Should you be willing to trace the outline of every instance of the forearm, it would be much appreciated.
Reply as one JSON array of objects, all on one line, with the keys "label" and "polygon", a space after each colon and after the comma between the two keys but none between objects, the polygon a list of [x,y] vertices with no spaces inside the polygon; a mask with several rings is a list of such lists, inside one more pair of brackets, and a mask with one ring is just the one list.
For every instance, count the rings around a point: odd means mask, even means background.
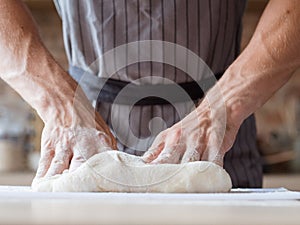
[{"label": "forearm", "polygon": [[[77,84],[56,62],[41,42],[36,26],[31,16],[22,2],[10,0],[2,0],[0,3],[0,54],[1,58],[0,67],[0,77],[4,80],[20,94],[32,107],[36,109],[38,113],[45,123],[51,119],[55,118],[56,122],[67,126],[71,125],[73,118],[69,115],[72,115],[74,97],[77,89]],[[78,99],[77,106],[83,110],[91,111],[87,110],[84,105],[80,106],[81,102],[86,103],[86,99]],[[85,98],[85,96],[79,92],[79,98]]]},{"label": "forearm", "polygon": [[[272,0],[269,4],[263,14],[255,32],[249,44],[236,61],[232,64],[218,83],[218,86],[222,92],[225,102],[229,109],[231,118],[229,119],[241,122],[252,113],[266,102],[280,87],[286,83],[292,74],[300,65],[300,28],[298,23],[300,15],[300,10],[299,1],[295,0],[288,0],[284,1],[278,0]],[[216,90],[210,90],[213,92]]]},{"label": "forearm", "polygon": [[[0,61],[1,78],[7,82],[12,87],[39,113],[44,122],[49,118],[53,118],[53,113],[66,112],[68,107],[71,107],[73,97],[76,84],[56,62],[43,45],[41,41],[35,24],[32,18],[21,1],[2,0],[0,3],[1,14],[0,12],[0,57],[5,60]],[[60,118],[58,114],[56,118]]]}]

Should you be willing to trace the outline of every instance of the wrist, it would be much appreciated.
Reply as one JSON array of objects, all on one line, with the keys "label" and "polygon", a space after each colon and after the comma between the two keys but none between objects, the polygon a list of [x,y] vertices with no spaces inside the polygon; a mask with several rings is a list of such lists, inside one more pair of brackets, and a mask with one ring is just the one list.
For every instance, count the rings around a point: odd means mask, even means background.
[{"label": "wrist", "polygon": [[260,99],[260,95],[257,89],[259,85],[260,80],[250,71],[244,66],[235,66],[235,63],[228,68],[223,76],[218,83],[222,92],[223,101],[225,102],[228,114],[229,119],[238,125],[239,125],[258,108],[262,105]]},{"label": "wrist", "polygon": [[229,123],[233,126],[238,126],[252,113],[256,103],[256,98],[252,98],[254,97],[253,93],[250,87],[252,83],[248,80],[243,80],[243,78],[239,71],[237,71],[231,67],[226,70],[223,76],[209,91],[206,96],[209,101],[210,107],[220,108],[223,108],[223,113],[226,113],[226,117],[227,123]]},{"label": "wrist", "polygon": [[76,87],[77,83],[73,80],[69,79],[69,75],[62,69],[58,71],[41,71],[42,74],[40,79],[37,75],[28,75],[28,79],[32,82],[34,90],[28,90],[27,93],[22,93],[22,95],[32,106],[36,110],[43,121],[46,122],[55,118],[59,121],[64,121],[69,124],[68,119],[72,113],[74,102],[75,97],[77,92]]}]

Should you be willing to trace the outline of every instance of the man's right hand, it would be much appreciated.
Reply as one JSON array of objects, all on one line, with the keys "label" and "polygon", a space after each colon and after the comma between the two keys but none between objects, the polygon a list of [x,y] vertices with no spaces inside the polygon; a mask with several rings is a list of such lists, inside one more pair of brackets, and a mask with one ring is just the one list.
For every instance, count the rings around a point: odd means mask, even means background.
[{"label": "man's right hand", "polygon": [[109,128],[104,121],[99,113],[95,112],[92,106],[85,96],[81,88],[78,87],[75,92],[72,100],[70,95],[64,96],[62,93],[60,96],[61,100],[59,101],[55,98],[51,100],[49,106],[45,106],[44,112],[46,112],[47,118],[43,117],[45,124],[42,135],[41,146],[41,157],[37,173],[36,178],[52,176],[57,174],[61,174],[64,170],[68,169],[72,171],[79,167],[84,162],[95,154],[108,150],[117,150],[116,141]]},{"label": "man's right hand", "polygon": [[110,132],[105,131],[88,126],[82,125],[76,125],[69,127],[65,127],[53,122],[47,122],[43,130],[41,148],[41,156],[36,176],[38,178],[52,176],[57,174],[61,174],[64,170],[68,169],[72,171],[79,167],[84,162],[95,154],[108,150],[116,149],[116,141]]}]

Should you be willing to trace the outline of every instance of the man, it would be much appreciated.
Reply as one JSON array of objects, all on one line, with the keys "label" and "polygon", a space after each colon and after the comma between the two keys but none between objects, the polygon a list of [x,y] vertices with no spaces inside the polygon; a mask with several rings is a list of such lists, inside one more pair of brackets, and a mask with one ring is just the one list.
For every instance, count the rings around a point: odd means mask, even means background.
[{"label": "man", "polygon": [[[209,91],[196,109],[189,113],[183,102],[179,103],[183,113],[188,115],[182,119],[177,115],[173,105],[149,100],[133,106],[130,118],[122,118],[122,108],[128,109],[125,103],[113,104],[102,94],[97,98],[96,107],[100,114],[94,114],[93,108],[83,92],[69,74],[58,65],[40,41],[36,28],[28,12],[20,1],[1,0],[0,31],[1,77],[35,108],[45,123],[42,138],[41,158],[36,177],[49,176],[62,172],[66,169],[74,170],[88,158],[97,153],[109,149],[117,149],[117,142],[106,123],[110,125],[116,123],[119,128],[127,120],[133,133],[139,138],[145,138],[149,136],[148,124],[152,117],[161,117],[169,128],[161,132],[155,139],[149,150],[143,157],[144,161],[151,163],[177,163],[196,160],[208,160],[223,166],[230,173],[234,187],[260,187],[262,183],[262,174],[259,155],[255,143],[255,124],[252,113],[289,79],[291,75],[300,65],[299,49],[300,39],[300,29],[297,23],[300,13],[300,6],[296,0],[271,0],[262,16],[252,40],[238,58],[242,16],[246,1],[223,0],[217,1],[141,1],[136,0],[112,1],[56,1],[56,5],[62,18],[66,50],[70,63],[70,74],[79,82],[85,73],[91,73],[89,77],[106,77],[105,64],[105,60],[95,64],[93,62],[110,50],[120,45],[135,41],[156,40],[171,42],[187,48],[202,58],[215,74],[224,73],[221,79]],[[131,82],[143,87],[144,83],[138,83],[142,77],[164,77],[181,85],[192,82],[186,73],[171,66],[153,62],[143,62],[128,66],[114,74],[107,82],[112,94],[115,88]],[[124,131],[118,128],[114,130],[118,139],[118,148],[129,153],[143,155],[141,149],[148,150],[148,145],[136,148],[123,141]],[[222,133],[224,126],[224,114],[226,114],[225,134]]]}]

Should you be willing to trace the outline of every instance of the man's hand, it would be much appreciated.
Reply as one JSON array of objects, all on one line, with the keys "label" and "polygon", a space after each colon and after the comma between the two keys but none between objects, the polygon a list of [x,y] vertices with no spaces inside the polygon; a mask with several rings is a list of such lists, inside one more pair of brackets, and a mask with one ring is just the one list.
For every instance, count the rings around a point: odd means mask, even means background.
[{"label": "man's hand", "polygon": [[209,104],[206,98],[200,105],[180,122],[162,132],[157,136],[149,150],[144,154],[143,159],[145,162],[152,163],[182,163],[201,160],[204,161],[210,161],[222,166],[224,155],[232,145],[239,127],[240,121],[234,121],[226,116],[231,111],[223,108],[224,104],[216,102],[213,103],[215,106]]},{"label": "man's hand", "polygon": [[37,177],[47,176],[51,176],[62,173],[64,170],[68,169],[73,170],[77,168],[84,162],[89,158],[95,154],[105,151],[107,149],[113,149],[111,138],[103,132],[93,128],[79,127],[70,128],[60,127],[54,124],[46,124],[42,134],[42,142],[41,157],[37,174]]},{"label": "man's hand", "polygon": [[[37,178],[45,176],[51,176],[61,173],[68,168],[71,172],[77,168],[88,159],[95,154],[108,150],[116,149],[116,143],[115,139],[108,129],[103,120],[98,120],[95,128],[89,124],[85,123],[78,125],[72,125],[69,127],[62,125],[57,121],[50,121],[46,123],[42,133],[41,150],[41,157],[36,177]],[[87,122],[88,118],[86,118]]]},{"label": "man's hand", "polygon": [[[71,90],[65,94],[62,93],[58,96],[54,95],[48,102],[40,108],[44,116],[41,118],[45,121],[45,126],[43,130],[41,144],[41,157],[36,177],[51,176],[62,173],[65,169],[74,170],[77,168],[88,159],[95,154],[108,150],[117,150],[116,141],[109,128],[99,113],[95,112],[94,109],[84,94],[81,88],[77,87],[75,90]],[[69,77],[66,73],[65,77]],[[72,95],[68,94],[70,93],[75,93]]]}]

